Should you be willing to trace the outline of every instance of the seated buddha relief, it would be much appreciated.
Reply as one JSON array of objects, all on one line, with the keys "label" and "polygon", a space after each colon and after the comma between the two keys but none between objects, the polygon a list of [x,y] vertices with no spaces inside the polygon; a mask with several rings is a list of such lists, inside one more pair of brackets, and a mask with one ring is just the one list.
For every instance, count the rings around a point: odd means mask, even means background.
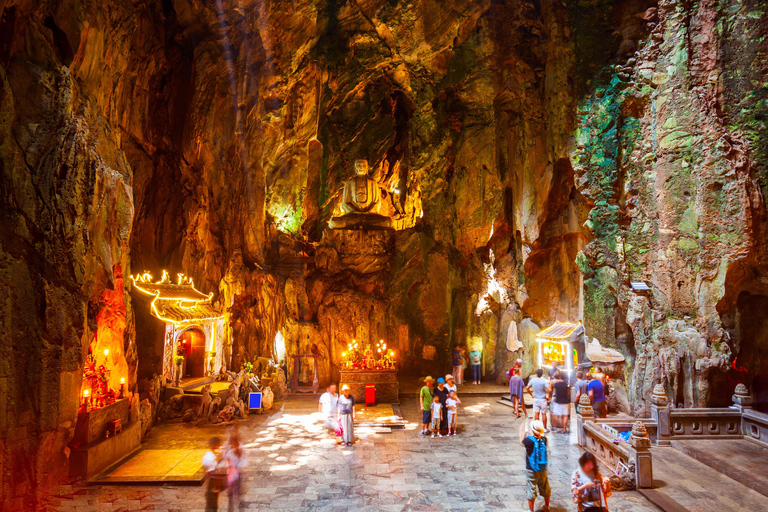
[{"label": "seated buddha relief", "polygon": [[331,229],[364,229],[368,230],[383,229],[392,229],[392,221],[387,202],[387,191],[368,175],[368,164],[366,160],[358,160],[354,161],[355,175],[345,182],[341,203],[342,214],[332,217],[328,224]]}]

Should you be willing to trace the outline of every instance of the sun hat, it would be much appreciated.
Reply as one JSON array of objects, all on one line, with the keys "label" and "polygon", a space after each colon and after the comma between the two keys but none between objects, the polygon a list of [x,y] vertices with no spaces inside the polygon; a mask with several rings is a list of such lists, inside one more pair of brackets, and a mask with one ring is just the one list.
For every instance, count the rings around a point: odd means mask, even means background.
[{"label": "sun hat", "polygon": [[539,433],[540,435],[545,433],[547,431],[546,430],[541,420],[535,420],[531,422],[530,426],[530,430],[533,432]]},{"label": "sun hat", "polygon": [[349,385],[345,384],[343,385],[342,385],[341,389],[342,391],[346,390],[350,390],[351,389]]},{"label": "sun hat", "polygon": [[447,374],[445,377],[446,382],[448,380],[452,380],[454,378],[452,374]]},{"label": "sun hat", "polygon": [[439,383],[437,384],[444,383],[445,383],[445,379],[441,377],[442,378],[438,378],[437,382]]},{"label": "sun hat", "polygon": [[428,376],[424,378],[424,382],[430,381],[434,381],[434,379],[430,376]]}]

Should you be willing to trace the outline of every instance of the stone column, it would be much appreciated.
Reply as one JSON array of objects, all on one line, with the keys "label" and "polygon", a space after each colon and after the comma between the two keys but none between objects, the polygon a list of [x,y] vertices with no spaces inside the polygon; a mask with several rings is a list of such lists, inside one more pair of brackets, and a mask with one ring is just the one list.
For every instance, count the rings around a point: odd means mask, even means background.
[{"label": "stone column", "polygon": [[670,421],[670,413],[669,404],[663,384],[658,384],[654,387],[651,399],[651,416],[657,425],[657,444],[662,445],[669,445],[671,436]]},{"label": "stone column", "polygon": [[585,421],[587,421],[592,418],[594,414],[589,397],[588,395],[582,393],[577,406],[577,437],[579,446],[586,447],[586,436],[583,425]]},{"label": "stone column", "polygon": [[635,479],[637,488],[653,488],[652,457],[650,450],[651,442],[645,426],[642,421],[636,421],[633,426],[629,441],[632,448],[630,452],[634,459],[635,465]]}]

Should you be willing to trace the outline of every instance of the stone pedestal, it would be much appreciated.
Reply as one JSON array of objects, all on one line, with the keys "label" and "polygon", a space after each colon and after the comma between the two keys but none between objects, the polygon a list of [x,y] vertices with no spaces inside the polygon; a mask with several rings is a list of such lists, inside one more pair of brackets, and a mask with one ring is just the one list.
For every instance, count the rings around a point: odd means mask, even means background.
[{"label": "stone pedestal", "polygon": [[375,384],[376,403],[399,403],[399,383],[397,377],[397,369],[390,370],[341,370],[341,379],[339,388],[345,384],[350,386],[350,394],[355,397],[356,403],[360,404],[365,403],[365,388],[366,384]]},{"label": "stone pedestal", "polygon": [[664,387],[658,383],[654,388],[651,400],[651,417],[657,424],[657,444],[662,445],[669,445],[671,436],[670,423],[670,411]]},{"label": "stone pedestal", "polygon": [[93,443],[79,446],[73,448],[70,457],[69,475],[80,477],[88,481],[92,480],[123,458],[139,448],[141,441],[141,422],[134,422],[124,427],[122,432],[108,438],[101,439]]}]

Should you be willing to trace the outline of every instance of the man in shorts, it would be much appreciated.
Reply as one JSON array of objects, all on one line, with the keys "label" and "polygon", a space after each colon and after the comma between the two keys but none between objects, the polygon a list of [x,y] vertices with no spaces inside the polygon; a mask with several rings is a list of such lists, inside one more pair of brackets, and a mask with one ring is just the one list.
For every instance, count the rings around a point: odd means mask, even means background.
[{"label": "man in shorts", "polygon": [[534,512],[537,493],[544,498],[544,505],[543,511],[549,512],[551,489],[548,480],[547,466],[548,460],[548,450],[547,439],[543,436],[545,429],[542,422],[537,420],[531,422],[529,431],[526,431],[527,418],[521,425],[519,433],[520,445],[526,449],[526,490],[529,512]]},{"label": "man in shorts", "polygon": [[550,432],[547,429],[547,421],[548,403],[551,391],[549,379],[543,378],[543,369],[536,369],[536,376],[530,379],[526,388],[533,398],[533,402],[534,420],[541,420],[544,427],[545,432]]}]

